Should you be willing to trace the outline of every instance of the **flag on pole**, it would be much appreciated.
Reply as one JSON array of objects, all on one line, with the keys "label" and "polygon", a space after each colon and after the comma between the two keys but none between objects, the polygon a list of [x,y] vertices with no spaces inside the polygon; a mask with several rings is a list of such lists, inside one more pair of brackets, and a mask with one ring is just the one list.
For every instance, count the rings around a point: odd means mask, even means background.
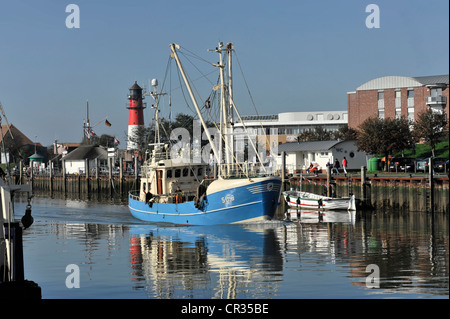
[{"label": "flag on pole", "polygon": [[106,119],[105,121],[105,125],[108,125],[106,126],[111,127],[111,123]]},{"label": "flag on pole", "polygon": [[115,136],[114,141],[115,145],[119,145],[120,143],[120,142]]}]

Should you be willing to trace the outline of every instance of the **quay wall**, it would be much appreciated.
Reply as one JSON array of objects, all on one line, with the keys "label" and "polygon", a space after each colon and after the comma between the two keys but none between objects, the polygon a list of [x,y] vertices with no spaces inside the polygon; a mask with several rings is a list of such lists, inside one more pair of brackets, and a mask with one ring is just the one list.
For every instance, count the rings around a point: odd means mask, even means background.
[{"label": "quay wall", "polygon": [[118,176],[112,176],[111,178],[107,175],[92,176],[88,178],[83,175],[74,175],[68,174],[64,176],[52,176],[44,174],[39,174],[28,178],[22,178],[18,177],[14,180],[16,184],[30,184],[33,194],[49,196],[68,196],[72,198],[76,197],[85,199],[98,198],[115,198],[120,199],[127,198],[128,192],[139,188],[139,179],[136,179],[135,176],[125,176],[121,178]]},{"label": "quay wall", "polygon": [[[363,209],[410,211],[431,211],[448,213],[450,209],[449,198],[449,178],[441,176],[433,178],[433,194],[432,194],[428,176],[413,177],[399,176],[392,177],[374,176],[362,176],[354,174],[348,177],[344,176],[333,176],[330,180],[330,190],[336,197],[344,197],[351,193],[358,199]],[[51,176],[47,175],[36,175],[31,178],[15,179],[16,184],[25,183],[31,183],[33,193],[44,196],[64,196],[77,197],[81,199],[91,199],[98,198],[126,200],[129,191],[139,189],[139,179],[134,176],[112,176],[111,178],[107,175],[92,176],[88,178],[82,175]],[[301,188],[305,191],[327,195],[327,176],[304,176],[301,180]],[[300,177],[291,177],[285,184],[286,189],[293,188],[300,189]]]},{"label": "quay wall", "polygon": [[[390,210],[405,211],[430,211],[447,213],[450,211],[449,198],[449,177],[438,177],[433,179],[433,194],[431,194],[431,189],[428,177],[365,177],[365,182],[362,183],[361,176],[336,176],[331,179],[330,186],[336,197],[343,197],[348,196],[351,192],[357,198],[365,209],[382,210],[386,211]],[[308,176],[303,178],[301,184],[302,190],[318,194],[327,195],[327,176]],[[287,186],[291,188],[300,189],[300,177],[292,177]]]}]

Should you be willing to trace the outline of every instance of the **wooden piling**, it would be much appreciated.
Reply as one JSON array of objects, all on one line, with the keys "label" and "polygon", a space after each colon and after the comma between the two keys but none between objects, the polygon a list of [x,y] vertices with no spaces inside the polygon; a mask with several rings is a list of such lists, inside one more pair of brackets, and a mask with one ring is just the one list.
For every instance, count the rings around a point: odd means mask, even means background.
[{"label": "wooden piling", "polygon": [[51,197],[53,193],[53,172],[52,163],[53,162],[49,161],[49,185],[50,193]]},{"label": "wooden piling", "polygon": [[434,178],[433,174],[434,164],[434,160],[431,156],[429,159],[429,207],[427,207],[428,211],[432,213],[434,212]]},{"label": "wooden piling", "polygon": [[282,191],[286,191],[285,186],[286,166],[286,152],[284,151],[281,152],[282,164],[281,171],[282,187]]},{"label": "wooden piling", "polygon": [[123,194],[123,159],[124,158],[120,157],[119,162],[119,182],[120,194]]},{"label": "wooden piling", "polygon": [[367,198],[366,185],[367,184],[366,177],[366,168],[365,166],[361,166],[361,199],[363,203],[366,203]]},{"label": "wooden piling", "polygon": [[331,183],[331,166],[328,166],[326,167],[327,179],[326,185],[327,189],[327,196],[330,197],[332,196]]}]

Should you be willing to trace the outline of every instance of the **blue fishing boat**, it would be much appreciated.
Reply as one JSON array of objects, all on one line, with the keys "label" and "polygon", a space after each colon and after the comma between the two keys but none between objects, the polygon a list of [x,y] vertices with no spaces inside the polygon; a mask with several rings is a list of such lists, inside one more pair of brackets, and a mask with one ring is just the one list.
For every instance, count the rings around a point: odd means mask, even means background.
[{"label": "blue fishing boat", "polygon": [[162,196],[168,198],[172,197],[176,200],[171,203],[164,201],[165,202],[153,201],[154,197],[148,202],[141,200],[138,196],[130,194],[129,203],[129,207],[133,216],[144,221],[159,222],[164,222],[188,225],[206,225],[240,223],[253,222],[272,218],[278,205],[282,180],[271,177],[260,177],[262,178],[240,179],[219,179],[212,182],[206,189],[204,193],[190,201],[177,203],[176,198],[177,194],[170,196]]},{"label": "blue fishing boat", "polygon": [[[224,46],[221,42],[214,51],[220,54],[219,64],[215,65],[220,71],[220,82],[213,90],[220,90],[220,123],[216,124],[219,129],[215,133],[216,141],[206,124],[178,55],[179,45],[171,44],[171,57],[175,59],[209,143],[212,152],[213,164],[208,161],[191,161],[189,156],[192,152],[189,145],[180,146],[175,153],[174,148],[167,144],[161,143],[159,139],[158,122],[156,126],[156,138],[150,158],[145,161],[141,168],[140,189],[129,194],[129,208],[132,215],[141,220],[149,222],[161,222],[185,225],[207,225],[241,223],[246,223],[270,219],[274,216],[281,193],[281,178],[272,174],[261,158],[251,138],[248,143],[255,149],[255,162],[238,162],[233,153],[234,146],[233,129],[234,112],[241,118],[232,98],[231,73],[226,78],[224,74],[225,65],[221,53],[226,52],[228,59],[228,67],[231,71],[231,54],[233,47],[231,43]],[[158,105],[157,94],[151,94],[155,99],[155,119],[158,119]],[[225,78],[229,79],[229,83],[224,83]]]}]

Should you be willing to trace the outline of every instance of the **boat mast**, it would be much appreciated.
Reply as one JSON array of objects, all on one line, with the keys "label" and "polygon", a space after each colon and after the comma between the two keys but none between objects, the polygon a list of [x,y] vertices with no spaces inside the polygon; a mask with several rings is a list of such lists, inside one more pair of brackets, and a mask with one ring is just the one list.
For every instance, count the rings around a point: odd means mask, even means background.
[{"label": "boat mast", "polygon": [[[228,43],[224,49],[223,43],[219,42],[218,48],[207,50],[217,52],[219,55],[219,64],[212,64],[220,69],[220,85],[215,88],[219,87],[221,91],[220,116],[220,133],[221,137],[219,153],[222,159],[222,153],[224,150],[225,160],[228,175],[230,175],[233,161],[234,146],[233,143],[233,131],[232,122],[233,118],[232,107],[230,103],[232,99],[232,74],[231,64],[232,56],[231,58],[232,44]],[[228,88],[225,84],[225,68],[223,56],[223,51],[227,52],[228,64]],[[226,142],[224,146],[222,146],[222,141]]]},{"label": "boat mast", "polygon": [[88,145],[90,144],[90,138],[91,132],[90,134],[91,128],[90,129],[89,111],[89,104],[87,99],[86,106],[86,122],[83,128],[84,130],[83,134],[87,137]]},{"label": "boat mast", "polygon": [[166,93],[157,93],[158,80],[156,79],[152,79],[152,86],[154,87],[154,91],[149,93],[148,95],[152,96],[155,102],[154,104],[155,114],[155,118],[154,116],[155,122],[155,148],[159,147],[161,145],[160,136],[159,119],[158,100],[159,96],[164,95],[166,95]]},{"label": "boat mast", "polygon": [[173,44],[170,44],[171,51],[171,55],[174,59],[175,57],[176,62],[184,80],[194,106],[204,129],[207,137],[212,149],[216,160],[219,165],[220,163],[220,158],[219,158],[217,150],[211,137],[211,135],[207,126],[200,111],[199,107],[187,78],[184,70],[176,50],[180,48],[180,46],[176,44],[172,43]]},{"label": "boat mast", "polygon": [[[226,156],[226,160],[227,164],[233,164],[234,145],[233,140],[234,140],[233,135],[233,109],[231,103],[233,95],[232,88],[232,53],[233,47],[232,43],[227,43],[225,51],[226,49],[228,60],[228,102],[224,107],[226,110],[227,116],[225,130],[226,130],[225,134],[226,148],[227,149]],[[228,165],[227,165],[228,169],[232,168]]]}]

